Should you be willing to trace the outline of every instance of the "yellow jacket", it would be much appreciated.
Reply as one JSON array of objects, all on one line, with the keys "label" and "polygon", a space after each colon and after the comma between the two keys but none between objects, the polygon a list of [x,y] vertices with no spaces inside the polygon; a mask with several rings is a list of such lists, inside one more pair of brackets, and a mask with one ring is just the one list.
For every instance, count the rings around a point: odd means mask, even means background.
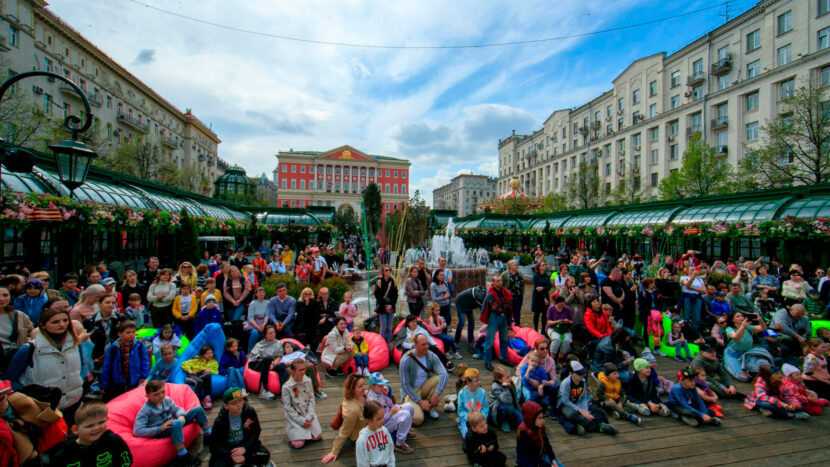
[{"label": "yellow jacket", "polygon": [[222,293],[216,288],[213,292],[209,292],[205,291],[202,293],[200,306],[199,309],[204,308],[207,295],[213,295],[216,299],[217,306],[221,309],[223,302]]},{"label": "yellow jacket", "polygon": [[601,400],[605,398],[613,400],[615,402],[619,401],[622,395],[622,388],[620,380],[613,382],[607,378],[607,377],[602,371],[598,375],[597,398]]},{"label": "yellow jacket", "polygon": [[[182,306],[181,301],[181,296],[177,295],[174,299],[172,308],[172,312],[173,316],[177,319],[181,319],[183,314]],[[194,318],[199,310],[200,309],[198,301],[191,293],[191,297],[189,309],[186,314],[191,318]]]},{"label": "yellow jacket", "polygon": [[349,339],[353,345],[353,352],[355,355],[360,353],[364,354],[368,354],[368,350],[369,350],[367,341],[364,336],[362,341],[359,346],[355,341],[353,337]]},{"label": "yellow jacket", "polygon": [[186,372],[200,374],[205,370],[210,370],[212,374],[219,375],[218,362],[215,358],[208,361],[198,357],[186,361],[181,364],[181,368]]}]

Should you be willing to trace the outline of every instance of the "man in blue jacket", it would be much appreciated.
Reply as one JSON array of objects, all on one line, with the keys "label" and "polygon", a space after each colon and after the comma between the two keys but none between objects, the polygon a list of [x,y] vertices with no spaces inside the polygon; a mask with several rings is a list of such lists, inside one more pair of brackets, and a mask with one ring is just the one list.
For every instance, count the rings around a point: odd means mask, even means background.
[{"label": "man in blue jacket", "polygon": [[104,361],[99,381],[104,400],[108,401],[119,395],[144,383],[149,375],[149,360],[148,353],[143,343],[134,339],[137,326],[135,322],[129,320],[122,322],[119,326],[119,338],[107,347],[105,354]]},{"label": "man in blue jacket", "polygon": [[270,299],[267,306],[269,321],[273,323],[276,327],[278,338],[293,337],[292,331],[296,305],[296,299],[287,295],[287,289],[285,283],[278,283],[276,286],[276,296]]}]

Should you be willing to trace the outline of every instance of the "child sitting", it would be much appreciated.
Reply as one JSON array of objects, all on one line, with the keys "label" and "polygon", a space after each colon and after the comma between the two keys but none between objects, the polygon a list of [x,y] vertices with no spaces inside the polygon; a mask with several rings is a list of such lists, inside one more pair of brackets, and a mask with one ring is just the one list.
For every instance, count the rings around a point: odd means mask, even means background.
[{"label": "child sitting", "polygon": [[360,329],[354,331],[350,339],[353,345],[354,360],[357,374],[368,377],[370,375],[369,368],[368,342],[362,337]]},{"label": "child sitting", "polygon": [[157,359],[155,364],[149,374],[148,380],[152,380],[167,381],[167,379],[170,375],[177,367],[177,356],[173,348],[170,344],[164,344],[161,348],[161,358]]},{"label": "child sitting", "polygon": [[141,296],[137,293],[131,293],[128,297],[128,305],[124,311],[128,319],[135,321],[138,327],[141,328],[147,327],[149,319],[149,315],[141,301]]},{"label": "child sitting", "polygon": [[495,424],[500,425],[502,432],[508,432],[520,424],[522,419],[522,416],[518,397],[510,375],[508,371],[502,366],[496,365],[493,371],[493,380],[488,400],[490,418]]},{"label": "child sitting", "polygon": [[666,356],[659,350],[661,345],[664,332],[663,323],[663,315],[659,310],[653,309],[649,314],[647,326],[648,333],[652,341],[652,346],[655,355]]},{"label": "child sitting", "polygon": [[539,359],[535,352],[527,356],[527,364],[520,369],[521,373],[522,391],[525,400],[537,402],[545,408],[551,411],[553,411],[552,402],[549,395],[545,391],[545,382],[549,381],[550,377],[543,367],[539,363]]},{"label": "child sitting", "polygon": [[710,302],[709,307],[709,313],[716,319],[721,316],[725,317],[729,315],[732,311],[730,302],[726,298],[726,294],[722,292],[715,292],[715,299]]},{"label": "child sitting", "polygon": [[203,408],[199,405],[186,412],[175,404],[171,398],[165,396],[165,383],[155,380],[147,382],[145,389],[147,400],[136,416],[133,432],[135,437],[158,438],[171,438],[177,452],[178,460],[183,464],[191,466],[201,466],[201,459],[188,453],[184,442],[183,427],[196,421],[202,429],[205,437],[211,436],[211,429],[208,425],[208,419]]},{"label": "child sitting", "polygon": [[459,391],[457,401],[457,411],[458,415],[457,422],[458,428],[463,438],[465,438],[468,430],[467,422],[467,418],[470,412],[476,411],[481,412],[485,419],[489,414],[489,407],[487,404],[487,394],[485,390],[480,387],[480,378],[479,371],[474,368],[469,368],[464,372],[465,386]]},{"label": "child sitting", "polygon": [[518,466],[554,466],[563,467],[562,463],[557,459],[546,433],[543,409],[540,405],[529,400],[522,405],[522,411],[523,421],[517,429],[516,462]]},{"label": "child sitting", "polygon": [[653,413],[658,413],[662,416],[668,417],[670,414],[668,407],[663,404],[658,394],[659,381],[650,364],[645,358],[636,358],[632,364],[634,368],[634,372],[629,378],[627,384],[627,394],[630,403],[635,406],[638,413],[643,416],[649,416]]},{"label": "child sitting", "polygon": [[74,414],[75,421],[71,429],[76,438],[63,441],[47,452],[43,462],[43,466],[62,466],[95,467],[100,465],[100,459],[112,459],[112,466],[128,466],[132,464],[132,457],[129,448],[120,436],[107,429],[107,407],[102,401],[85,401]]},{"label": "child sitting", "polygon": [[411,428],[412,424],[412,417],[414,413],[412,404],[408,403],[400,405],[395,404],[390,390],[389,383],[380,372],[375,372],[370,375],[368,383],[370,389],[367,396],[367,401],[374,401],[381,405],[384,414],[383,423],[390,433],[396,434],[395,449],[408,454],[415,451],[406,442],[407,437],[416,437]]},{"label": "child sitting", "polygon": [[181,368],[187,375],[186,383],[190,386],[202,402],[204,409],[212,409],[211,395],[212,391],[212,375],[219,375],[218,363],[214,358],[214,351],[210,345],[205,345],[200,348],[198,357],[186,361],[181,364]]},{"label": "child sitting", "polygon": [[231,467],[235,465],[268,465],[270,457],[268,449],[263,446],[259,439],[261,428],[256,411],[246,403],[244,391],[238,387],[230,387],[224,392],[222,397],[223,405],[213,424],[213,436],[208,444],[211,453],[210,466],[215,467]]},{"label": "child sitting", "polygon": [[314,356],[309,349],[296,349],[293,343],[287,340],[282,343],[283,355],[278,366],[283,366],[288,369],[284,372],[278,372],[281,386],[290,376],[290,366],[292,362],[299,359],[303,359],[307,361],[305,375],[309,377],[314,390],[315,395],[325,400],[328,396],[323,390],[318,379],[316,366],[310,363],[309,357]]},{"label": "child sitting", "polygon": [[830,328],[818,328],[816,331],[816,338],[823,342],[824,344],[830,343]]},{"label": "child sitting", "polygon": [[782,372],[785,378],[782,384],[783,387],[782,396],[786,394],[784,402],[791,404],[795,404],[810,415],[821,415],[823,407],[830,403],[827,399],[819,398],[815,392],[807,389],[803,382],[803,375],[797,367],[785,363],[782,367]]},{"label": "child sitting", "polygon": [[755,301],[755,305],[758,309],[762,317],[767,320],[771,319],[771,318],[776,311],[776,305],[774,301],[769,299],[768,292],[764,291],[759,291],[758,296]]},{"label": "child sitting", "polygon": [[389,466],[395,466],[395,454],[390,445],[392,436],[384,425],[384,410],[377,401],[367,401],[363,408],[363,416],[367,426],[360,430],[356,445],[356,461],[358,467]]},{"label": "child sitting", "polygon": [[348,291],[343,294],[343,303],[340,304],[339,309],[339,315],[346,319],[347,325],[347,329],[352,333],[354,326],[354,320],[358,315],[356,307],[352,302],[353,298],[351,292]]},{"label": "child sitting", "polygon": [[671,388],[675,383],[657,373],[658,363],[656,358],[648,349],[644,349],[640,357],[648,362],[650,370],[650,375],[656,386],[658,397],[667,396]]},{"label": "child sitting", "polygon": [[691,354],[688,345],[688,343],[681,330],[681,324],[678,322],[672,322],[671,332],[668,337],[668,344],[674,346],[676,355],[675,359],[678,361],[684,361],[681,350],[685,350],[686,358],[690,363],[692,361]]},{"label": "child sitting", "polygon": [[825,308],[825,304],[821,301],[819,291],[815,289],[813,289],[808,292],[806,297],[803,299],[802,304],[806,309],[809,318],[812,319],[823,320],[827,318],[828,314]]},{"label": "child sitting", "polygon": [[461,359],[462,357],[457,351],[454,339],[446,333],[447,324],[445,319],[440,314],[440,306],[435,302],[431,304],[429,316],[427,322],[427,326],[431,335],[436,338],[442,341],[445,353],[448,359],[452,358]]},{"label": "child sitting", "polygon": [[720,418],[714,417],[707,407],[703,400],[698,394],[696,387],[696,374],[693,370],[686,368],[678,372],[679,384],[675,384],[671,389],[667,405],[675,416],[680,418],[682,422],[690,426],[696,427],[702,422],[706,424],[720,425]]},{"label": "child sitting", "polygon": [[476,359],[480,359],[484,354],[483,345],[486,340],[487,328],[487,324],[484,324],[477,332],[474,342],[473,348],[474,352],[472,358]]},{"label": "child sitting", "polygon": [[[578,361],[570,362],[571,374],[561,382],[559,392],[558,407],[562,416],[560,420],[568,433],[573,434],[575,425],[575,432],[581,436],[588,431],[593,431],[613,435],[617,433],[616,427],[607,423],[608,419],[604,410],[591,405],[591,395],[585,377],[586,371],[583,365]],[[591,415],[590,419],[585,415]]]},{"label": "child sitting", "polygon": [[117,396],[144,383],[149,375],[149,358],[148,353],[143,343],[134,339],[137,326],[135,322],[126,319],[119,326],[119,338],[107,347],[104,357],[104,361],[99,379],[99,383],[105,402]]},{"label": "child sitting", "polygon": [[805,412],[801,411],[796,404],[784,402],[792,395],[788,394],[782,395],[782,383],[785,376],[779,371],[772,372],[769,365],[761,365],[759,369],[752,393],[747,396],[743,404],[747,409],[752,410],[757,408],[765,417],[771,417],[806,420],[810,416]]},{"label": "child sitting", "polygon": [[494,431],[488,428],[486,417],[479,412],[473,412],[469,414],[468,421],[470,428],[464,439],[463,448],[471,464],[483,466],[502,467],[506,465],[506,456],[499,451],[499,446],[497,437]]},{"label": "child sitting", "polygon": [[508,339],[509,347],[513,349],[520,357],[524,357],[531,349],[529,345],[522,339],[515,336],[515,333],[512,326],[508,326]]},{"label": "child sitting", "polygon": [[596,399],[599,404],[605,411],[616,419],[623,418],[637,425],[641,425],[641,418],[630,412],[626,407],[626,398],[617,367],[612,363],[608,362],[603,365],[603,371],[599,373],[598,378]]},{"label": "child sitting", "polygon": [[223,319],[222,312],[217,306],[216,298],[212,295],[208,295],[205,299],[205,307],[197,314],[194,329],[194,334],[198,334],[204,327],[211,323],[217,323],[222,325],[224,320]]},{"label": "child sitting", "polygon": [[826,356],[828,345],[819,339],[813,338],[807,340],[807,346],[809,353],[804,357],[803,369],[804,383],[806,387],[814,391],[820,398],[830,399],[830,373],[828,373],[828,366]]},{"label": "child sitting", "polygon": [[161,348],[163,345],[168,344],[172,346],[174,353],[178,352],[182,345],[180,337],[175,332],[173,325],[168,323],[163,325],[160,332],[155,335],[151,340],[153,356],[158,360],[161,356]]},{"label": "child sitting", "polygon": [[703,368],[694,367],[690,367],[695,373],[695,385],[698,394],[705,404],[707,409],[711,411],[717,418],[723,418],[722,407],[718,402],[719,401],[719,397],[708,384],[707,375]]},{"label": "child sitting", "polygon": [[308,441],[316,441],[322,439],[322,431],[315,411],[316,403],[311,379],[306,375],[307,361],[301,357],[292,361],[290,365],[290,378],[283,383],[281,390],[281,398],[284,408],[286,423],[286,434],[292,447],[296,449],[302,448]]},{"label": "child sitting", "polygon": [[243,372],[247,359],[244,352],[239,349],[239,341],[234,338],[227,338],[225,346],[225,350],[219,362],[219,374],[227,377],[227,387],[238,387],[243,388],[242,391],[246,392],[244,388],[245,386],[243,376]]}]

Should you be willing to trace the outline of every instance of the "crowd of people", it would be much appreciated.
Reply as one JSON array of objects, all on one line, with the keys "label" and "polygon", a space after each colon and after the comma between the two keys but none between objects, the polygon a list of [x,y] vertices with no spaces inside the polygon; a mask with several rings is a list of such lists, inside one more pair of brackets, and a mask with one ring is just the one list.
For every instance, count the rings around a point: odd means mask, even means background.
[{"label": "crowd of people", "polygon": [[[741,398],[745,407],[771,417],[806,419],[821,412],[830,397],[830,379],[826,358],[830,328],[816,323],[829,317],[830,286],[820,268],[809,279],[801,266],[763,258],[707,262],[695,251],[645,262],[639,255],[591,258],[587,251],[561,252],[550,269],[539,249],[529,278],[521,272],[517,259],[493,267],[488,282],[459,291],[444,257],[430,270],[421,258],[404,272],[400,290],[392,266],[383,263],[369,283],[375,304],[371,317],[358,324],[358,312],[348,291],[339,303],[320,282],[363,264],[355,244],[310,245],[298,252],[277,242],[248,252],[204,253],[202,259],[165,268],[152,256],[138,272],[117,261],[63,274],[53,287],[48,272],[0,276],[0,403],[0,449],[21,465],[63,465],[70,458],[93,462],[102,453],[127,464],[135,452],[106,427],[107,402],[142,385],[147,400],[135,418],[135,437],[169,438],[183,464],[198,465],[201,458],[188,452],[182,432],[185,425],[198,424],[209,444],[211,465],[268,465],[269,453],[260,441],[257,412],[246,402],[249,388],[264,400],[280,399],[284,409],[287,441],[295,450],[322,439],[322,426],[316,412],[316,399],[326,399],[317,369],[330,379],[345,377],[341,406],[331,425],[338,433],[323,464],[337,459],[354,442],[357,465],[393,465],[396,453],[410,454],[414,428],[441,416],[439,410],[454,412],[464,452],[475,465],[505,465],[493,427],[516,434],[517,465],[560,465],[548,439],[544,417],[558,421],[569,434],[618,432],[611,420],[624,420],[640,426],[646,416],[671,416],[690,426],[721,424],[723,398]],[[401,385],[396,392],[381,371],[370,371],[373,348],[365,333],[376,331],[398,364]],[[178,352],[214,322],[224,329],[226,341],[220,350],[203,344],[190,360],[179,361]],[[165,394],[165,383],[180,369],[201,405],[184,410]],[[13,437],[29,425],[20,400],[32,400],[53,414],[52,422]],[[279,282],[270,298],[261,284],[274,273],[307,285],[296,299],[288,294],[289,283]],[[205,411],[213,408],[214,375],[226,377],[219,415],[210,423]],[[676,376],[660,376],[657,358],[670,354],[684,364]],[[478,370],[462,363],[463,355],[484,360],[489,392]],[[526,326],[537,333],[532,343],[516,337],[515,330]],[[529,291],[531,318],[522,324],[524,297]],[[743,395],[733,381],[750,382],[753,390]],[[256,376],[253,386],[245,384],[245,368]],[[521,361],[510,363],[511,350]],[[455,375],[455,392],[447,387]],[[272,376],[280,382],[273,393]]]}]

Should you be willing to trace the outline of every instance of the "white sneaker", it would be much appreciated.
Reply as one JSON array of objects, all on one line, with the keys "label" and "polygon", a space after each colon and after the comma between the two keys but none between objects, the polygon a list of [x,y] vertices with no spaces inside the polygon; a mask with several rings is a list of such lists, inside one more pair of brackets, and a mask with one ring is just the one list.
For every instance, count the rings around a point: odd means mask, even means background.
[{"label": "white sneaker", "polygon": [[259,395],[260,399],[267,400],[272,400],[276,397],[275,396],[274,394],[267,390],[263,390]]},{"label": "white sneaker", "polygon": [[434,419],[438,419],[440,416],[438,412],[434,409],[430,409],[429,414],[430,418]]},{"label": "white sneaker", "polygon": [[370,370],[369,372],[368,367],[367,367],[363,369],[363,376],[368,377],[370,377]]},{"label": "white sneaker", "polygon": [[459,352],[455,352],[453,356],[453,358],[461,360],[463,357]]},{"label": "white sneaker", "polygon": [[455,405],[453,402],[449,402],[444,405],[444,411],[447,412],[456,412],[456,410],[457,410]]}]

